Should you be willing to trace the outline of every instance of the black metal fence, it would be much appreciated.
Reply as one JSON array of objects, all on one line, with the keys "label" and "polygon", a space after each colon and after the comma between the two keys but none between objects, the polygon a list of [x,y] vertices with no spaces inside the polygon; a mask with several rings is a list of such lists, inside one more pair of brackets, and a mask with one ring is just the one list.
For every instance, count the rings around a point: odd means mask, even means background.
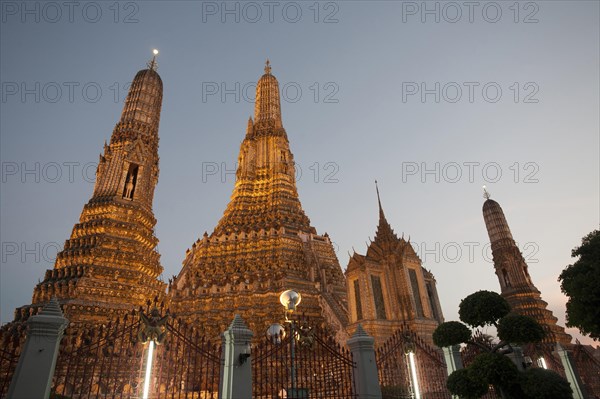
[{"label": "black metal fence", "polygon": [[[147,314],[135,311],[100,328],[78,328],[73,332],[68,331],[60,348],[52,388],[52,396],[59,398],[64,397],[73,399],[94,398],[141,398],[147,381],[148,398],[218,398],[221,353],[220,345],[214,345],[204,339],[196,329],[179,320],[171,319],[161,314],[153,319],[151,311]],[[150,378],[146,378],[146,368],[150,352],[152,352]],[[149,333],[159,344],[144,342]]]},{"label": "black metal fence", "polygon": [[302,320],[293,326],[289,323],[282,332],[266,338],[252,349],[253,399],[276,399],[280,398],[295,399],[352,399],[356,398],[353,376],[355,365],[350,352],[338,344],[329,332],[315,326],[311,326],[309,320]]},{"label": "black metal fence", "polygon": [[0,399],[6,396],[20,355],[21,349],[25,339],[25,325],[18,325],[13,328],[0,331]]},{"label": "black metal fence", "polygon": [[[383,399],[403,399],[416,397],[417,389],[421,398],[447,399],[452,398],[446,387],[447,373],[442,353],[421,339],[418,335],[405,325],[376,350],[376,358]],[[416,379],[416,383],[412,380]]]},{"label": "black metal fence", "polygon": [[[569,355],[572,365],[576,369],[580,379],[581,384],[581,388],[585,397],[595,398],[600,396],[600,360],[594,356],[590,349],[577,341],[569,349]],[[524,354],[529,357],[532,361],[531,367],[542,367],[540,360],[544,358],[545,367],[554,371],[566,378],[564,367],[558,356],[555,344],[541,343],[539,344],[530,344],[523,347]]]}]

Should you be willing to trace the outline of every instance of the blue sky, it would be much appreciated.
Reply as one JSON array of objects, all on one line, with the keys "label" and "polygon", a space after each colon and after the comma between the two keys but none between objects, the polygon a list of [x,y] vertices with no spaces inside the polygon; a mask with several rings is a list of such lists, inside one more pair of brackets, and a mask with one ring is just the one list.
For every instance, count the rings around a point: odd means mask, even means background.
[{"label": "blue sky", "polygon": [[283,120],[300,173],[298,185],[302,205],[319,233],[330,233],[343,269],[347,265],[349,251],[365,252],[365,242],[374,235],[378,217],[374,181],[378,180],[387,218],[397,232],[411,238],[427,268],[435,274],[446,320],[456,319],[459,300],[478,289],[500,290],[490,258],[488,239],[481,212],[483,202],[481,186],[486,184],[494,199],[502,205],[514,235],[529,263],[531,277],[563,325],[565,300],[556,281],[561,270],[571,262],[570,250],[599,225],[599,2],[588,1],[478,2],[471,9],[463,2],[358,1],[325,2],[194,2],[190,1],[74,2],[69,10],[62,2],[2,2],[0,33],[1,100],[0,121],[2,263],[0,269],[1,322],[11,321],[14,308],[30,302],[34,285],[52,264],[93,190],[95,164],[119,117],[128,84],[151,56],[152,48],[160,49],[159,70],[165,86],[160,131],[160,174],[154,205],[165,280],[179,271],[186,250],[206,229],[210,234],[225,208],[233,189],[235,163],[248,118],[253,112],[254,85],[268,56],[281,86]]}]

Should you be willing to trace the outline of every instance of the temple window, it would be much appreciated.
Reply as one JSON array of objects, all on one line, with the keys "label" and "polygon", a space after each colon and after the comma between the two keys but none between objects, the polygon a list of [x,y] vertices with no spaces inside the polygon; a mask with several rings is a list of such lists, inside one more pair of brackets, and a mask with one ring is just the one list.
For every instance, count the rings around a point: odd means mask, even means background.
[{"label": "temple window", "polygon": [[363,317],[362,312],[362,306],[360,294],[360,290],[359,281],[355,279],[353,283],[354,287],[355,300],[356,314],[356,319],[360,321]]},{"label": "temple window", "polygon": [[422,302],[416,272],[414,269],[409,269],[409,275],[412,289],[414,297],[416,308],[416,312],[418,317],[423,317],[424,315]]},{"label": "temple window", "polygon": [[385,305],[384,300],[380,277],[378,276],[371,276],[371,281],[374,301],[376,313],[376,319],[386,319]]},{"label": "temple window", "polygon": [[429,300],[431,307],[432,314],[434,319],[441,323],[441,319],[438,312],[437,305],[437,301],[435,300],[434,289],[431,283],[427,281],[426,287]]}]

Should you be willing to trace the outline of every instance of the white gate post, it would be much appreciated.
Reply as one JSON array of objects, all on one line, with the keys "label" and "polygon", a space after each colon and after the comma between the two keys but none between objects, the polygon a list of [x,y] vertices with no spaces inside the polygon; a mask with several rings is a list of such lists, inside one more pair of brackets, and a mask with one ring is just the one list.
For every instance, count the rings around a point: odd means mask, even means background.
[{"label": "white gate post", "polygon": [[[453,345],[455,346],[450,346],[442,348],[446,365],[447,371],[448,376],[457,370],[464,368],[460,351],[460,345]],[[452,399],[458,399],[458,396],[452,395]]]},{"label": "white gate post", "polygon": [[64,317],[57,299],[53,297],[38,315],[31,316],[27,322],[28,326],[27,337],[10,385],[8,393],[8,399],[27,399],[36,398],[45,399],[49,397],[59,346],[68,322]]},{"label": "white gate post", "polygon": [[226,331],[222,333],[223,345],[223,357],[222,374],[219,399],[247,399],[252,397],[252,373],[250,357],[251,353],[250,341],[253,335],[252,331],[248,329],[246,325],[238,313],[236,314],[233,321]]},{"label": "white gate post", "polygon": [[379,382],[374,346],[374,338],[368,335],[364,330],[359,323],[356,332],[347,342],[356,364],[354,375],[357,397],[359,399],[382,399],[381,388]]},{"label": "white gate post", "polygon": [[460,352],[460,345],[453,345],[455,346],[450,346],[442,348],[445,360],[448,375],[457,370],[464,368]]},{"label": "white gate post", "polygon": [[584,399],[584,396],[580,386],[580,379],[576,371],[572,365],[571,360],[567,351],[558,342],[556,345],[556,349],[564,369],[567,381],[568,381],[573,391],[573,399]]}]

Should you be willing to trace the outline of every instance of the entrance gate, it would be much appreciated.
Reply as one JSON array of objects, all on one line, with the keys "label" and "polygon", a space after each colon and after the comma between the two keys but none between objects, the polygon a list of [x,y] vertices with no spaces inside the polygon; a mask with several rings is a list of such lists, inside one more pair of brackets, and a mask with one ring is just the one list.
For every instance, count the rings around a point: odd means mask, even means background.
[{"label": "entrance gate", "polygon": [[[395,399],[414,398],[418,389],[420,398],[450,399],[451,396],[446,387],[447,372],[445,363],[442,354],[420,338],[407,326],[403,326],[380,347],[376,351],[376,359],[383,399]],[[417,382],[413,381],[416,376]],[[410,357],[412,353],[412,362]]]},{"label": "entrance gate", "polygon": [[[145,387],[148,357],[148,352],[153,352],[150,378],[148,384],[148,398],[217,399],[219,386],[221,355],[219,346],[213,345],[202,337],[196,329],[179,320],[171,319],[156,308],[149,312],[133,312],[101,328],[89,329],[79,329],[71,334],[67,331],[60,348],[53,383],[51,398],[92,399],[119,398],[141,398]],[[149,333],[160,342],[150,349],[150,343],[144,343]]]},{"label": "entrance gate", "polygon": [[321,328],[310,326],[307,320],[298,323],[292,335],[289,328],[265,339],[252,349],[252,382],[254,399],[276,399],[280,398],[295,399],[356,399],[353,377],[355,366],[351,353],[336,343],[333,337]]}]

